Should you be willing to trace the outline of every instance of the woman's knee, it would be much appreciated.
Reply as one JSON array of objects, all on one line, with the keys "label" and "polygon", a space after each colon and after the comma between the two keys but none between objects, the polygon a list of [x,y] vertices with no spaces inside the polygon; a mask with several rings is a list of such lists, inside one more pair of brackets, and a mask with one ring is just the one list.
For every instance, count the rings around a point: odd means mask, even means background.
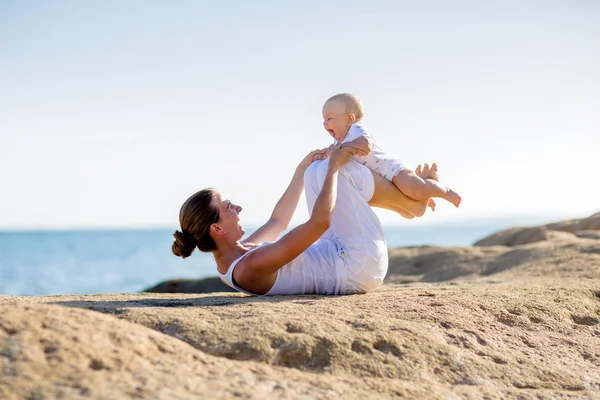
[{"label": "woman's knee", "polygon": [[320,188],[322,186],[325,180],[327,174],[329,162],[329,158],[325,160],[313,162],[311,166],[316,164],[316,175],[317,181]]},{"label": "woman's knee", "polygon": [[304,173],[304,179],[305,183],[309,183],[313,181],[316,177],[316,173],[318,164],[319,161],[314,161],[307,167]]},{"label": "woman's knee", "polygon": [[367,202],[370,201],[373,196],[375,189],[374,173],[370,169],[356,161],[352,160],[345,165],[341,170],[342,175],[345,175],[354,188],[358,190],[362,196]]},{"label": "woman's knee", "polygon": [[320,186],[318,176],[318,172],[319,166],[323,161],[318,160],[310,164],[305,171],[304,176],[304,182],[305,188],[312,188],[318,192]]}]

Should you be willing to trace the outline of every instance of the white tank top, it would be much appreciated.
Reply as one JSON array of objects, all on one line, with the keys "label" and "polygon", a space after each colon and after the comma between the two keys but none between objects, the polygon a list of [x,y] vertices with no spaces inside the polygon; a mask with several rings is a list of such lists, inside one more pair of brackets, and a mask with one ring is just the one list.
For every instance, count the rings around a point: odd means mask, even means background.
[{"label": "white tank top", "polygon": [[[277,277],[273,286],[265,295],[323,294],[332,295],[351,293],[358,290],[354,287],[349,287],[347,281],[347,262],[344,251],[337,240],[321,238],[293,260],[278,270]],[[233,273],[236,266],[246,255],[261,247],[270,245],[270,243],[265,243],[251,249],[232,263],[226,274],[219,273],[221,280],[229,286],[238,291],[252,295],[257,295],[242,288],[233,282]]]}]

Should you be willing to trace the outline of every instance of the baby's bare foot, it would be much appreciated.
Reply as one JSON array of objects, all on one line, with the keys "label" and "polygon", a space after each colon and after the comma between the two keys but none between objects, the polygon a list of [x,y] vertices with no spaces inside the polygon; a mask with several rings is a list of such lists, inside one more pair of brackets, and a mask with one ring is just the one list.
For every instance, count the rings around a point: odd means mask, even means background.
[{"label": "baby's bare foot", "polygon": [[461,203],[462,199],[460,195],[452,190],[448,188],[446,193],[444,197],[444,199],[455,205],[458,208]]}]

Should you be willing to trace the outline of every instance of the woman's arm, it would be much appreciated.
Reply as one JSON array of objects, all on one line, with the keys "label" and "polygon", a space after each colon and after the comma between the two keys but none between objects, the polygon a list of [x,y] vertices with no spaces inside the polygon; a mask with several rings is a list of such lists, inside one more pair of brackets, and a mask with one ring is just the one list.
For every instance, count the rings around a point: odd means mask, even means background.
[{"label": "woman's arm", "polygon": [[298,166],[290,183],[285,191],[277,203],[268,221],[262,226],[247,238],[244,242],[252,243],[267,242],[273,241],[288,227],[299,202],[304,186],[304,173],[309,165],[314,161],[326,158],[324,150],[315,150],[307,155]]},{"label": "woman's arm", "polygon": [[277,270],[298,256],[317,240],[330,227],[337,198],[337,191],[338,171],[344,164],[348,162],[352,154],[363,155],[367,152],[351,147],[337,147],[332,153],[324,182],[316,201],[311,215],[308,221],[298,226],[286,234],[277,242],[262,247],[245,257],[238,265],[234,272],[234,278],[240,286],[257,294],[265,294],[273,285]]}]

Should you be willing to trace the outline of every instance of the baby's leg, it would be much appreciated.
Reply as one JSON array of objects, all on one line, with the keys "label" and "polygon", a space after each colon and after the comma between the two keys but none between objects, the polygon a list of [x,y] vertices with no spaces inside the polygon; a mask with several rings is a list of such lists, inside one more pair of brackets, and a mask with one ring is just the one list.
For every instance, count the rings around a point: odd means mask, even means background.
[{"label": "baby's leg", "polygon": [[[431,178],[424,179],[413,171],[406,169],[401,171],[392,178],[393,184],[403,193],[409,197],[418,200],[425,200],[434,197],[443,198],[458,207],[461,202],[461,197],[455,192]],[[437,176],[437,165],[435,168],[435,173]]]}]

